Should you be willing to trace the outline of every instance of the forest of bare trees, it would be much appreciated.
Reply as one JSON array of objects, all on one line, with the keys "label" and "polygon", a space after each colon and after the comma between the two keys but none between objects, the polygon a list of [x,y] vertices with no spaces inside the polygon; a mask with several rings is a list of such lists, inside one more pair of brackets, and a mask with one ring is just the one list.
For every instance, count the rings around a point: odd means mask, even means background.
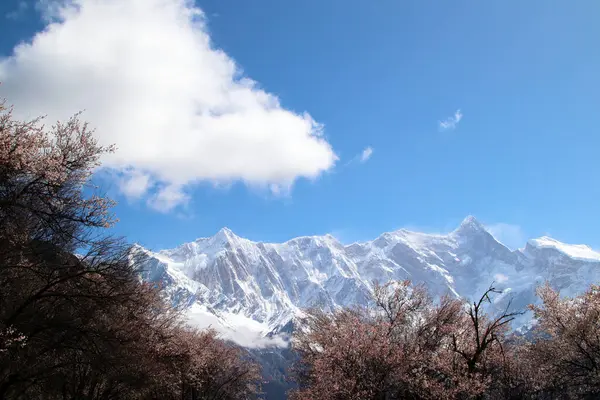
[{"label": "forest of bare trees", "polygon": [[[125,242],[106,233],[116,220],[110,209],[114,204],[89,183],[102,155],[114,149],[97,145],[91,130],[76,117],[46,129],[39,120],[17,121],[6,103],[0,103],[0,399],[184,399],[250,399],[260,394],[260,368],[240,349],[221,340],[214,330],[195,330],[183,324],[182,311],[167,298],[159,285],[141,281],[144,259]],[[489,313],[487,306],[499,291],[492,286],[472,305],[450,296],[434,301],[423,287],[404,281],[376,285],[371,306],[344,309],[331,313],[310,309],[293,335],[293,349],[299,357],[291,373],[299,386],[289,394],[294,400],[487,399],[600,399],[600,287],[594,286],[576,298],[564,298],[548,285],[538,288],[540,304],[530,306],[536,325],[526,336],[513,334],[509,323],[524,310]]]},{"label": "forest of bare trees", "polygon": [[76,117],[47,129],[37,120],[24,122],[13,119],[12,110],[3,102],[0,106],[0,399],[247,399],[259,392],[260,376],[258,366],[246,359],[240,350],[220,340],[214,331],[197,331],[183,325],[181,312],[166,299],[159,286],[142,282],[139,276],[145,262],[122,240],[111,237],[104,232],[116,221],[111,212],[112,201],[98,194],[90,182],[91,174],[99,164],[100,156],[114,149],[99,146],[87,126]]},{"label": "forest of bare trees", "polygon": [[537,289],[542,305],[530,307],[537,323],[526,337],[510,333],[510,323],[520,312],[510,312],[510,304],[501,313],[486,314],[485,307],[499,291],[491,286],[479,299],[469,306],[457,299],[446,297],[434,303],[423,286],[413,286],[408,281],[390,283],[376,288],[372,307],[345,309],[329,315],[317,309],[309,312],[301,329],[294,334],[294,347],[301,357],[294,371],[300,387],[290,394],[294,400],[373,399],[594,399],[600,398],[600,287],[593,286],[585,293],[575,298],[561,298],[558,292],[546,285]]}]

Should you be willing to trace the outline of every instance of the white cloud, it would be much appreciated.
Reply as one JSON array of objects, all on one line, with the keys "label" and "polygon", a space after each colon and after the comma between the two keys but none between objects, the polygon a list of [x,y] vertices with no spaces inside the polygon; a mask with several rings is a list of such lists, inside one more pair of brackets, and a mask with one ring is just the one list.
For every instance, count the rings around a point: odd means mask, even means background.
[{"label": "white cloud", "polygon": [[516,225],[509,224],[503,223],[497,223],[495,224],[487,225],[486,228],[497,240],[513,250],[523,247],[526,243],[527,237],[520,226]]},{"label": "white cloud", "polygon": [[440,130],[454,130],[462,119],[463,115],[460,109],[454,113],[454,115],[447,118],[443,121],[439,121],[439,126]]},{"label": "white cloud", "polygon": [[136,199],[142,196],[147,192],[151,185],[151,179],[149,175],[142,172],[138,170],[133,170],[120,179],[119,184],[119,188],[123,194],[130,198]]},{"label": "white cloud", "polygon": [[147,204],[149,207],[163,213],[169,212],[179,205],[184,205],[188,203],[191,197],[185,193],[180,185],[169,184],[161,188],[147,200]]},{"label": "white cloud", "polygon": [[264,331],[264,327],[258,322],[242,316],[236,315],[230,317],[233,317],[228,326],[221,320],[213,314],[209,313],[201,306],[195,304],[188,310],[187,319],[189,325],[199,329],[211,328],[216,330],[222,339],[229,340],[241,346],[249,348],[256,348],[277,347],[284,348],[289,346],[289,336],[284,334],[269,336],[265,336]]},{"label": "white cloud", "polygon": [[360,162],[363,163],[369,160],[370,159],[372,155],[374,150],[373,149],[371,146],[367,146],[362,152],[360,156]]},{"label": "white cloud", "polygon": [[372,156],[374,151],[373,147],[369,146],[366,146],[361,152],[357,154],[352,158],[344,164],[345,167],[356,163],[362,163],[360,164],[367,162]]},{"label": "white cloud", "polygon": [[307,113],[301,114],[283,108],[277,97],[259,88],[258,84],[242,74],[234,60],[211,44],[203,13],[188,0],[45,0],[37,4],[49,24],[28,42],[17,45],[11,56],[0,60],[0,77],[2,93],[15,107],[16,114],[22,118],[46,114],[50,120],[65,119],[83,109],[83,118],[93,125],[102,144],[116,143],[118,151],[104,159],[104,165],[123,175],[119,185],[127,196],[146,196],[154,183],[159,190],[148,203],[165,212],[190,199],[183,189],[195,182],[206,181],[221,185],[241,180],[248,185],[284,192],[299,178],[315,179],[334,165],[338,158],[323,135],[323,127]]}]

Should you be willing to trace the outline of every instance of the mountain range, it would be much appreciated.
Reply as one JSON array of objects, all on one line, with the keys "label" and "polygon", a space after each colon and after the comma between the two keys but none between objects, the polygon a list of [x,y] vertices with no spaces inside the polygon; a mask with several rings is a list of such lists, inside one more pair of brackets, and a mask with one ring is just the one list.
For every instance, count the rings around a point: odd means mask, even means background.
[{"label": "mountain range", "polygon": [[[148,281],[162,281],[174,301],[187,300],[189,322],[200,327],[211,326],[222,332],[223,336],[247,348],[285,347],[287,336],[296,318],[302,315],[302,310],[312,306],[331,311],[343,306],[367,304],[375,282],[410,279],[413,283],[424,283],[434,297],[447,294],[471,300],[477,298],[493,283],[503,293],[495,298],[493,307],[503,308],[511,298],[511,307],[524,310],[527,305],[536,301],[535,288],[546,281],[566,295],[580,293],[591,283],[600,280],[600,254],[586,245],[568,245],[548,237],[529,240],[523,249],[511,250],[500,242],[474,217],[468,216],[454,231],[443,235],[414,232],[403,229],[382,234],[374,240],[344,245],[331,235],[299,237],[283,243],[263,243],[241,238],[225,227],[212,237],[201,238],[172,249],[152,251],[136,245],[136,251],[144,253],[148,258],[143,278]],[[521,329],[531,323],[531,314],[525,314],[514,322],[513,328]]]}]

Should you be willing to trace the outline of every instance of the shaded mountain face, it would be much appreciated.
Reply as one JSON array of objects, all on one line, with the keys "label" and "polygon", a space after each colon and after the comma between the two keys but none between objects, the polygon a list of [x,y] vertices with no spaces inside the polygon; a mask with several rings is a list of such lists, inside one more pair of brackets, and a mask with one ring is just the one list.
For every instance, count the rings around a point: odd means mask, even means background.
[{"label": "shaded mountain face", "polygon": [[[367,304],[374,282],[409,279],[415,283],[424,283],[434,296],[449,294],[472,300],[481,295],[492,282],[505,292],[496,298],[495,307],[503,307],[510,298],[515,309],[525,309],[526,305],[535,301],[535,287],[547,280],[565,295],[578,293],[600,278],[600,255],[586,246],[564,244],[547,237],[530,240],[524,249],[512,251],[498,241],[474,217],[467,217],[454,232],[444,235],[435,235],[401,230],[382,234],[373,241],[344,245],[331,235],[296,238],[284,243],[261,243],[242,238],[225,228],[212,237],[199,239],[176,248],[154,252],[138,247],[136,251],[145,252],[150,258],[143,278],[152,281],[164,281],[175,300],[184,295],[191,296],[191,307],[233,329],[246,325],[264,335],[290,330],[291,323],[306,307],[319,307],[329,311],[343,306]],[[525,314],[515,325],[526,325],[531,316]]]}]

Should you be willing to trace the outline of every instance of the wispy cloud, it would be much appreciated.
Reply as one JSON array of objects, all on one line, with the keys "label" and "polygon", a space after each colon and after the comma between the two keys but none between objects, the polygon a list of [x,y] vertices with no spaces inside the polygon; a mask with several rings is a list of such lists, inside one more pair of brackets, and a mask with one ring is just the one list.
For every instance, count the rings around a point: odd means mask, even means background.
[{"label": "wispy cloud", "polygon": [[118,185],[120,190],[127,198],[132,199],[136,199],[140,197],[145,193],[146,193],[151,185],[151,180],[149,175],[144,173],[140,171],[133,171],[129,173],[126,173],[124,177],[119,180]]},{"label": "wispy cloud", "polygon": [[370,159],[372,155],[374,150],[373,149],[371,146],[367,146],[362,152],[359,159],[361,163],[364,163]]},{"label": "wispy cloud", "polygon": [[150,208],[163,213],[169,212],[179,206],[186,205],[190,202],[190,196],[184,192],[183,188],[177,185],[166,185],[162,187],[147,200],[147,204]]},{"label": "wispy cloud", "polygon": [[5,17],[8,19],[15,20],[19,20],[29,8],[28,3],[22,0],[17,3],[17,8],[5,14]]},{"label": "wispy cloud", "polygon": [[343,166],[346,167],[356,163],[360,163],[362,164],[367,162],[372,156],[374,151],[373,147],[369,146],[366,146],[361,152],[357,154],[344,164]]},{"label": "wispy cloud", "polygon": [[503,223],[496,223],[494,224],[486,225],[486,228],[497,240],[513,250],[520,248],[524,246],[527,240],[527,236],[523,230],[520,226],[511,224]]},{"label": "wispy cloud", "polygon": [[439,129],[443,131],[456,129],[457,125],[459,124],[463,117],[463,115],[460,109],[459,109],[451,116],[442,121],[439,122]]},{"label": "wispy cloud", "polygon": [[[485,229],[497,240],[512,250],[515,250],[522,247],[526,244],[528,237],[525,231],[519,225],[503,223],[484,224]],[[430,234],[445,235],[453,231],[457,228],[455,221],[453,222],[449,222],[442,226],[437,227],[409,224],[402,226],[397,229],[406,229],[410,231],[419,232]]]}]

